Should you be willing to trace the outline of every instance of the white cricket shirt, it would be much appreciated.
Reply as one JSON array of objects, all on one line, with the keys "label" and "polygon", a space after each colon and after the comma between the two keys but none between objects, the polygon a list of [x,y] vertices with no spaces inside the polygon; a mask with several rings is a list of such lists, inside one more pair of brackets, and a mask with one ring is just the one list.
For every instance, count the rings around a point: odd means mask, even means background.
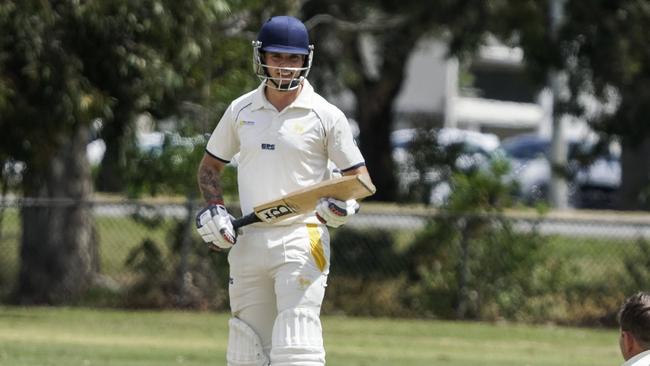
[{"label": "white cricket shirt", "polygon": [[[265,97],[263,83],[256,89],[234,100],[225,112],[209,139],[206,150],[211,156],[228,163],[238,152],[238,185],[241,208],[244,215],[252,212],[255,206],[278,198],[283,195],[330,178],[331,170],[328,166],[329,159],[343,172],[364,165],[364,160],[354,141],[348,121],[343,112],[316,93],[308,81],[304,80],[302,89],[296,100],[279,113]],[[300,218],[301,222],[319,222],[312,216]]]}]

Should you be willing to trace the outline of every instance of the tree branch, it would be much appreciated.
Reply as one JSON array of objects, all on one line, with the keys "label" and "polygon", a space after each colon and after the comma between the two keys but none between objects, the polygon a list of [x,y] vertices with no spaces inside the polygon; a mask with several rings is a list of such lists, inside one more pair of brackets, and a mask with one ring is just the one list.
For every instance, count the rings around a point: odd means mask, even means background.
[{"label": "tree branch", "polygon": [[408,18],[408,17],[402,15],[392,16],[387,18],[377,17],[374,19],[368,19],[358,22],[353,22],[339,19],[329,14],[317,14],[304,22],[305,26],[310,30],[321,24],[328,24],[333,25],[337,28],[344,31],[359,32],[363,32],[386,31],[387,29],[396,28],[405,24]]}]

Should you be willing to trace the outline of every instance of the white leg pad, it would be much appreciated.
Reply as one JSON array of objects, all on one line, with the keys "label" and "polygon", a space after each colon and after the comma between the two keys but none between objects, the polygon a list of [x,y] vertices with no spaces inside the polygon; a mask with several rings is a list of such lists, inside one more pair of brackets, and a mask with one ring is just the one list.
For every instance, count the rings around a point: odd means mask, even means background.
[{"label": "white leg pad", "polygon": [[273,328],[271,356],[271,365],[276,366],[321,366],[325,364],[325,351],[323,346],[322,331],[321,323],[317,312],[310,309],[289,309],[280,313],[277,317]]},{"label": "white leg pad", "polygon": [[237,318],[231,318],[229,322],[229,333],[227,353],[227,360],[228,366],[265,366],[269,365],[269,361],[268,356],[264,353],[261,340],[258,334],[247,324],[243,321]]}]

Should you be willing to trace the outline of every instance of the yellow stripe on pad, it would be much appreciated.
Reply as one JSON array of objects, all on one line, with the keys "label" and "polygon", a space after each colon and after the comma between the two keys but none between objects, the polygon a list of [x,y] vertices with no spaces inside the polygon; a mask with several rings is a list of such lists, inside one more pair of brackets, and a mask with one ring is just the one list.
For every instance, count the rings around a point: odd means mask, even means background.
[{"label": "yellow stripe on pad", "polygon": [[325,267],[327,263],[324,252],[323,246],[321,240],[321,236],[318,224],[307,224],[307,228],[310,240],[310,245],[311,253],[316,262],[317,265],[321,272],[324,271]]}]

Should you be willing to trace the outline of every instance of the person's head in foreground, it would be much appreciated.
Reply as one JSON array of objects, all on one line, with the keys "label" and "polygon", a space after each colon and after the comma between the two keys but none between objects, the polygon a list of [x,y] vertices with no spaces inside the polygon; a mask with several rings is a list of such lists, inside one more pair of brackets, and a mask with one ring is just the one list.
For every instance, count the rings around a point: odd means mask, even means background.
[{"label": "person's head in foreground", "polygon": [[631,360],[630,366],[640,358],[650,358],[650,293],[644,292],[640,292],[628,297],[621,307],[618,315],[618,319],[620,327],[620,337],[619,342],[622,355],[626,361]]}]

